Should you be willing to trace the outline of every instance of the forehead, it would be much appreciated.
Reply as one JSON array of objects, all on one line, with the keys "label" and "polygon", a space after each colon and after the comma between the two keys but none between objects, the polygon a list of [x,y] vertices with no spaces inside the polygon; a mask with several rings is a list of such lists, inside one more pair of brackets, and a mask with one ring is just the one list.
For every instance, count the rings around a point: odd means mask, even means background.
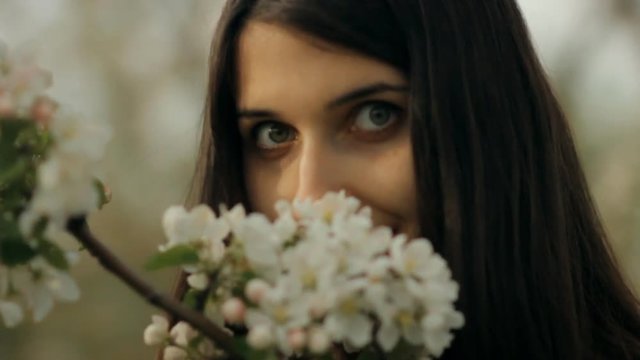
[{"label": "forehead", "polygon": [[268,106],[276,102],[314,99],[315,102],[327,101],[359,86],[363,86],[378,82],[386,82],[398,85],[407,83],[402,73],[393,67],[375,59],[333,45],[295,30],[277,25],[260,22],[249,22],[242,32],[239,40],[237,58],[239,101],[240,108]]}]

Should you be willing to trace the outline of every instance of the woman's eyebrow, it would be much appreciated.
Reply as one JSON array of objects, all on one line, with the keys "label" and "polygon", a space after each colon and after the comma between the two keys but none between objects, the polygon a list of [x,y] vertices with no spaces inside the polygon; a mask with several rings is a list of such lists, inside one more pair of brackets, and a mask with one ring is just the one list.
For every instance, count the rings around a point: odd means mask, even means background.
[{"label": "woman's eyebrow", "polygon": [[372,95],[376,93],[389,91],[408,92],[408,85],[394,85],[386,83],[382,83],[377,83],[358,88],[355,89],[329,102],[326,106],[329,109],[337,107],[358,99]]},{"label": "woman's eyebrow", "polygon": [[258,109],[254,110],[250,110],[238,109],[237,113],[237,117],[238,119],[245,118],[250,118],[248,119],[255,118],[273,118],[277,116],[274,112],[267,110]]}]

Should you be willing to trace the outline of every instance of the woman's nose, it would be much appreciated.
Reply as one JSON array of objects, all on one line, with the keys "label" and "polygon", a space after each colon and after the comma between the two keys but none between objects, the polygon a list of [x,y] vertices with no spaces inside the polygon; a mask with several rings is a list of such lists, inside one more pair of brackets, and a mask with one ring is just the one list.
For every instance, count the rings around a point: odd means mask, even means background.
[{"label": "woman's nose", "polygon": [[326,192],[333,191],[346,190],[346,183],[348,174],[348,170],[345,166],[345,157],[337,147],[327,142],[315,141],[310,141],[305,144],[301,144],[297,160],[297,166],[294,166],[297,178],[297,187],[295,193],[295,198],[304,199],[308,198],[315,199],[321,198]]}]

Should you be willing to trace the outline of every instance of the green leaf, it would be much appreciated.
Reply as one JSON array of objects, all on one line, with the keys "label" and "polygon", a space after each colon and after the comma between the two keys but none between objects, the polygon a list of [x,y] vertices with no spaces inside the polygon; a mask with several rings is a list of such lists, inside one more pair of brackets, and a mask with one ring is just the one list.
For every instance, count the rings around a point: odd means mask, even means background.
[{"label": "green leaf", "polygon": [[7,211],[0,214],[0,242],[9,241],[23,241],[15,216],[10,212]]},{"label": "green leaf", "polygon": [[16,141],[22,132],[34,127],[36,127],[34,123],[29,121],[14,119],[3,119],[0,123],[0,169],[4,169],[11,164],[16,161],[20,154]]},{"label": "green leaf", "polygon": [[184,296],[182,302],[184,305],[194,310],[198,310],[199,298],[202,292],[194,289],[189,289]]},{"label": "green leaf", "polygon": [[156,270],[168,267],[193,264],[198,263],[198,253],[194,248],[188,245],[177,245],[163,252],[156,254],[149,259],[145,265],[146,270]]},{"label": "green leaf", "polygon": [[370,346],[366,348],[358,355],[357,360],[382,360],[383,356]]},{"label": "green leaf", "polygon": [[278,360],[279,358],[273,349],[263,350],[258,350],[254,349],[247,344],[245,337],[236,337],[233,339],[234,343],[234,347],[237,353],[242,356],[242,359],[249,360]]},{"label": "green leaf", "polygon": [[0,242],[0,259],[2,263],[8,266],[14,266],[26,263],[36,256],[37,254],[27,243],[21,240],[14,239],[16,240],[4,240]]},{"label": "green leaf", "polygon": [[23,158],[19,158],[13,162],[6,167],[0,170],[0,187],[7,186],[18,180],[22,177],[24,177],[30,165],[28,160]]},{"label": "green leaf", "polygon": [[38,245],[38,249],[41,255],[54,267],[60,270],[69,270],[69,264],[64,252],[60,247],[53,243],[47,240],[41,239]]},{"label": "green leaf", "polygon": [[94,187],[95,187],[99,197],[98,204],[98,208],[101,209],[105,205],[110,202],[110,197],[107,193],[107,190],[105,186],[100,180],[96,179],[94,181]]}]

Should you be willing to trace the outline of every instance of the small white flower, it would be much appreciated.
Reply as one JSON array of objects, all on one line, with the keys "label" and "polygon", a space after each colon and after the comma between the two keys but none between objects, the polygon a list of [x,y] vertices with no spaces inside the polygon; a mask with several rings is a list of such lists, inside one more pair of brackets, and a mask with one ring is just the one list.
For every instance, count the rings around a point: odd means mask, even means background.
[{"label": "small white flower", "polygon": [[271,223],[265,215],[255,213],[249,215],[239,224],[234,232],[237,239],[243,243],[246,256],[253,269],[258,271],[269,277],[274,276],[279,270],[279,253],[282,242],[276,233]]},{"label": "small white flower", "polygon": [[309,311],[309,298],[304,296],[298,282],[292,280],[286,277],[282,277],[276,286],[268,290],[259,303],[259,308],[250,308],[246,310],[245,322],[248,328],[252,329],[260,325],[268,326],[273,333],[274,342],[276,341],[280,350],[289,355],[293,350],[289,347],[288,336],[290,330],[307,326],[310,322]]},{"label": "small white flower", "polygon": [[229,211],[223,203],[220,207],[220,211],[221,217],[225,219],[230,226],[233,232],[235,232],[237,228],[246,217],[246,212],[242,204],[237,204]]},{"label": "small white flower", "polygon": [[188,346],[189,342],[197,336],[197,332],[187,323],[183,321],[181,321],[174,325],[170,331],[170,335],[175,343],[175,344],[183,346]]},{"label": "small white flower", "polygon": [[356,212],[360,206],[360,201],[354,197],[347,196],[345,191],[341,190],[340,192],[327,192],[322,198],[315,201],[311,199],[294,199],[293,205],[294,211],[303,218],[314,219],[323,219],[328,222],[337,214],[351,214]]},{"label": "small white flower", "polygon": [[166,346],[163,352],[163,359],[166,360],[186,360],[188,359],[188,355],[185,350],[182,349],[176,346]]},{"label": "small white flower", "polygon": [[464,316],[459,312],[454,310],[452,306],[448,306],[440,309],[436,309],[422,318],[421,324],[424,334],[424,343],[427,348],[434,356],[439,357],[452,342],[453,336],[450,331],[453,329],[460,329],[464,324]]},{"label": "small white flower", "polygon": [[401,338],[413,345],[420,345],[423,341],[423,333],[420,322],[419,313],[421,304],[417,301],[408,290],[402,281],[395,280],[387,282],[385,287],[388,292],[383,301],[376,302],[376,314],[381,321],[381,325],[376,335],[376,340],[386,352],[393,349]]},{"label": "small white flower", "polygon": [[336,288],[336,295],[335,306],[331,309],[324,322],[325,328],[333,340],[342,341],[356,348],[360,348],[366,345],[370,340],[373,327],[373,323],[369,317],[363,313],[365,305],[361,292],[368,283],[363,280],[353,280]]},{"label": "small white flower", "polygon": [[163,219],[163,227],[170,242],[162,250],[175,245],[205,241],[218,242],[222,242],[229,232],[229,227],[226,221],[217,218],[211,209],[205,205],[199,205],[187,212],[182,206],[173,206],[166,210]]},{"label": "small white flower", "polygon": [[[171,206],[165,210],[162,220],[162,224],[165,234],[169,240],[169,246],[173,243],[180,243],[182,240],[182,236],[177,235],[177,231],[178,223],[188,216],[187,210],[182,206]],[[163,251],[164,245],[159,248]]]},{"label": "small white flower", "polygon": [[152,315],[152,323],[145,328],[143,335],[143,339],[145,344],[149,346],[154,346],[162,344],[169,336],[169,324],[166,318],[162,316],[156,315]]},{"label": "small white flower", "polygon": [[24,295],[28,306],[33,312],[33,319],[37,322],[41,321],[52,308],[55,299],[59,301],[70,302],[79,299],[79,290],[75,282],[68,273],[60,271],[50,266],[44,259],[38,257],[32,260],[28,267],[24,267],[12,269],[11,275],[12,283],[19,292]]},{"label": "small white flower", "polygon": [[22,321],[24,316],[23,311],[21,306],[13,302],[0,300],[0,314],[3,320],[5,325],[9,328],[14,327]]},{"label": "small white flower", "polygon": [[446,269],[446,264],[441,265],[439,261],[434,259],[434,254],[432,245],[428,240],[423,238],[417,239],[407,242],[407,237],[404,235],[398,235],[393,240],[390,254],[393,264],[395,270],[406,276],[414,276],[420,279],[425,280],[430,278],[440,273],[442,269]]},{"label": "small white flower", "polygon": [[273,342],[273,338],[271,330],[269,326],[265,324],[259,324],[250,329],[247,337],[247,341],[250,346],[256,349],[265,349],[270,346],[271,346]]},{"label": "small white flower", "polygon": [[163,226],[168,239],[168,243],[159,247],[160,251],[165,251],[170,248],[177,245],[188,244],[193,246],[197,249],[200,262],[198,266],[185,266],[184,269],[188,272],[194,272],[200,270],[210,270],[216,267],[224,257],[226,250],[224,243],[224,239],[228,236],[230,229],[229,225],[225,219],[216,217],[212,210],[207,205],[198,205],[190,211],[186,211],[182,206],[174,206],[167,209],[163,217]]}]

